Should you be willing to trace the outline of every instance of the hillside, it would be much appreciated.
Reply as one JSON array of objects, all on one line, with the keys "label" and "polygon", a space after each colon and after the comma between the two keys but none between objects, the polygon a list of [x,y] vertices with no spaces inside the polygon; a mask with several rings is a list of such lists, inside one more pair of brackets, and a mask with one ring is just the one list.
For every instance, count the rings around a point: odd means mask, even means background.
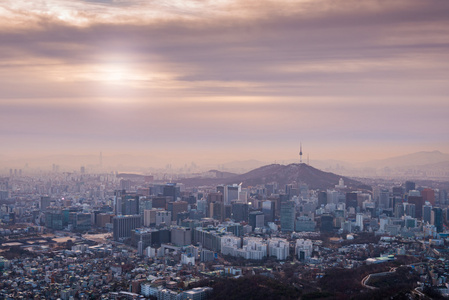
[{"label": "hillside", "polygon": [[338,184],[340,178],[344,178],[345,184],[349,187],[354,187],[361,186],[363,183],[336,174],[322,171],[303,163],[301,164],[291,164],[287,165],[273,164],[264,166],[243,174],[220,178],[191,178],[180,180],[187,186],[193,186],[212,185],[225,184],[242,183],[243,187],[259,185],[275,182],[282,186],[294,182],[300,182],[305,183],[312,189],[324,189],[331,188]]},{"label": "hillside", "polygon": [[349,187],[361,186],[360,182],[332,173],[322,171],[303,163],[301,164],[293,164],[285,165],[275,164],[264,166],[244,174],[232,178],[232,182],[227,183],[238,183],[242,182],[242,186],[251,186],[273,182],[277,182],[281,185],[288,184],[294,182],[300,182],[305,183],[312,189],[324,189],[331,188],[338,184],[340,178],[344,179],[346,185]]}]

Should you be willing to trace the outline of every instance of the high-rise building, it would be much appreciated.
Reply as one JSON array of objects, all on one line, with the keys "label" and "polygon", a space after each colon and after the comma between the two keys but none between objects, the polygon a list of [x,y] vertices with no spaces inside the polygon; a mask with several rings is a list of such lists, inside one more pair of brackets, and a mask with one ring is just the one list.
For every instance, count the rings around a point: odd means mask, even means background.
[{"label": "high-rise building", "polygon": [[361,213],[357,213],[356,218],[356,226],[358,226],[360,231],[363,231],[364,229],[364,215]]},{"label": "high-rise building", "polygon": [[431,203],[429,204],[435,205],[435,191],[432,189],[428,188],[421,190],[421,195],[424,201],[427,201]]},{"label": "high-rise building", "polygon": [[425,203],[422,196],[410,196],[409,194],[407,201],[408,199],[408,203],[416,204],[415,205],[415,217],[419,219],[423,218],[422,217],[422,208]]},{"label": "high-rise building", "polygon": [[262,228],[264,225],[264,213],[260,211],[253,211],[249,213],[249,224],[252,228],[253,231],[256,228]]},{"label": "high-rise building", "polygon": [[297,218],[295,228],[297,232],[311,232],[315,231],[316,226],[316,222],[309,217],[305,216],[301,216]]},{"label": "high-rise building", "polygon": [[416,186],[415,188],[415,182],[410,181],[406,181],[405,184],[405,192],[408,194],[410,190],[415,190]]},{"label": "high-rise building", "polygon": [[404,203],[405,209],[404,207],[404,212],[406,216],[411,216],[409,217],[415,218],[416,214],[416,208],[415,204],[411,203]]},{"label": "high-rise building", "polygon": [[327,203],[327,193],[324,191],[320,191],[318,194],[318,207],[325,206]]},{"label": "high-rise building", "polygon": [[171,243],[172,243],[176,246],[186,246],[191,244],[192,240],[192,230],[189,228],[180,227],[176,227],[171,229]]},{"label": "high-rise building", "polygon": [[442,232],[443,230],[443,218],[442,209],[438,207],[434,207],[436,208],[432,208],[431,215],[431,224],[435,226],[437,230],[437,232]]},{"label": "high-rise building", "polygon": [[241,191],[241,184],[232,184],[234,185],[230,185],[226,186],[227,191],[224,205],[231,205],[231,201],[240,199],[239,198],[239,194]]},{"label": "high-rise building", "polygon": [[152,208],[156,208],[165,209],[163,210],[167,209],[167,197],[163,196],[156,196],[152,198]]},{"label": "high-rise building", "polygon": [[385,209],[389,208],[389,204],[390,194],[388,189],[381,189],[379,193],[379,208],[384,209]]},{"label": "high-rise building", "polygon": [[40,210],[42,211],[46,211],[47,209],[47,208],[51,206],[51,198],[48,196],[41,196],[40,203]]},{"label": "high-rise building", "polygon": [[92,218],[91,214],[87,213],[77,213],[76,216],[76,220],[74,226],[77,231],[87,231],[91,229],[92,225]]},{"label": "high-rise building", "polygon": [[167,210],[171,212],[172,216],[172,221],[177,221],[178,212],[179,213],[188,211],[188,203],[184,201],[177,201],[175,202],[169,202],[167,206]]},{"label": "high-rise building", "polygon": [[402,199],[404,192],[403,187],[401,186],[396,186],[398,187],[393,187],[392,190],[393,197],[401,197]]},{"label": "high-rise building", "polygon": [[439,201],[440,205],[444,205],[448,204],[448,194],[446,190],[442,189],[440,190],[439,191]]},{"label": "high-rise building", "polygon": [[215,193],[209,193],[207,197],[207,201],[208,211],[207,216],[215,219],[220,221],[220,222],[224,221],[225,217],[225,213],[224,202],[223,194],[219,192]]},{"label": "high-rise building", "polygon": [[295,206],[295,202],[291,201],[281,202],[280,221],[281,227],[281,231],[289,231],[293,232],[295,230],[294,226],[296,213]]},{"label": "high-rise building", "polygon": [[180,187],[175,184],[177,183],[167,183],[163,188],[163,196],[167,197],[171,197],[172,200],[170,201],[176,201],[177,199],[180,195]]},{"label": "high-rise building", "polygon": [[426,203],[422,208],[422,220],[424,224],[429,223],[430,225],[431,221],[431,217],[432,205],[429,204],[431,203]]},{"label": "high-rise building", "polygon": [[404,204],[402,203],[397,203],[395,207],[394,214],[396,218],[401,218],[404,214]]},{"label": "high-rise building", "polygon": [[358,197],[358,193],[354,192],[348,192],[350,193],[346,193],[346,208],[353,207],[353,208],[357,208],[358,203],[357,201]]},{"label": "high-rise building", "polygon": [[272,222],[274,222],[275,218],[275,204],[274,202],[269,200],[266,200],[262,202],[262,212],[264,213],[265,223]]},{"label": "high-rise building", "polygon": [[245,221],[243,222],[248,222],[249,209],[249,205],[247,203],[239,202],[233,202],[232,205],[232,219],[236,222],[240,222]]},{"label": "high-rise building", "polygon": [[156,226],[158,226],[162,224],[169,225],[171,224],[172,216],[170,211],[161,210],[157,210],[159,211],[156,211]]},{"label": "high-rise building", "polygon": [[328,214],[323,214],[325,215],[321,215],[320,219],[321,223],[320,226],[320,231],[323,232],[332,232],[334,227],[333,224],[333,216]]},{"label": "high-rise building", "polygon": [[131,237],[131,230],[138,228],[141,226],[141,216],[139,215],[121,215],[113,218],[113,237],[115,241],[119,241],[123,239]]}]

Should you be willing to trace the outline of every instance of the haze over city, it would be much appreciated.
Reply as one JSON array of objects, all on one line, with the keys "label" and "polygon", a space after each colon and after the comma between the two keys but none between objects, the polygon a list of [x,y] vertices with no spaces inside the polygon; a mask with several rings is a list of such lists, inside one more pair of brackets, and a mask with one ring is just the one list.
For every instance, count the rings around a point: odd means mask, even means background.
[{"label": "haze over city", "polygon": [[0,299],[88,300],[93,299],[188,300],[306,300],[449,299],[449,42],[449,0],[109,0],[1,0],[0,11]]},{"label": "haze over city", "polygon": [[449,36],[448,1],[442,1],[168,1],[7,1],[0,3],[0,92],[0,134],[2,141],[0,162],[19,161],[23,164],[30,158],[57,155],[97,155],[102,151],[105,157],[120,154],[147,157],[148,164],[223,163],[235,160],[255,159],[268,162],[297,158],[300,140],[304,146],[304,154],[315,160],[333,159],[349,161],[364,161],[423,151],[437,150],[449,154],[448,127],[449,61],[448,40]]}]

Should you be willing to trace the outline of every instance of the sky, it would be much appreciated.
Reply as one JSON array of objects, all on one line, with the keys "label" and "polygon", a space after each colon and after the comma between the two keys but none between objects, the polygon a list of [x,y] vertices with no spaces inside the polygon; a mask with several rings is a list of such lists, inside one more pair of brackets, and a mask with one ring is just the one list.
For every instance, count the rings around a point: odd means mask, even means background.
[{"label": "sky", "polygon": [[158,162],[182,163],[194,161],[198,163],[253,159],[269,161],[296,158],[302,141],[304,154],[313,159],[336,159],[350,161],[364,161],[420,151],[439,150],[449,154],[449,0],[278,0],[274,1],[200,0],[125,0],[3,0],[0,4],[0,161],[42,155],[76,154],[81,155],[108,155],[123,154],[151,156]]}]

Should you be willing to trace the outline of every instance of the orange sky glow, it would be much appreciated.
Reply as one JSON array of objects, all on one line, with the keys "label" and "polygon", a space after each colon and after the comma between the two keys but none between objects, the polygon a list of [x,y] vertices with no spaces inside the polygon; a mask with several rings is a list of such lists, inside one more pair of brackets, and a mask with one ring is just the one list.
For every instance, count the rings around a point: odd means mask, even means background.
[{"label": "orange sky glow", "polygon": [[233,160],[252,159],[271,161],[295,158],[302,140],[305,153],[314,159],[336,159],[350,161],[363,161],[419,151],[439,150],[449,154],[449,2],[438,0],[359,1],[355,0],[283,0],[279,1],[193,0],[142,1],[138,0],[49,0],[35,1],[7,0],[0,3],[0,134],[2,143],[0,162],[37,155],[119,153],[153,156],[155,160],[169,163],[210,162],[222,163]]}]

